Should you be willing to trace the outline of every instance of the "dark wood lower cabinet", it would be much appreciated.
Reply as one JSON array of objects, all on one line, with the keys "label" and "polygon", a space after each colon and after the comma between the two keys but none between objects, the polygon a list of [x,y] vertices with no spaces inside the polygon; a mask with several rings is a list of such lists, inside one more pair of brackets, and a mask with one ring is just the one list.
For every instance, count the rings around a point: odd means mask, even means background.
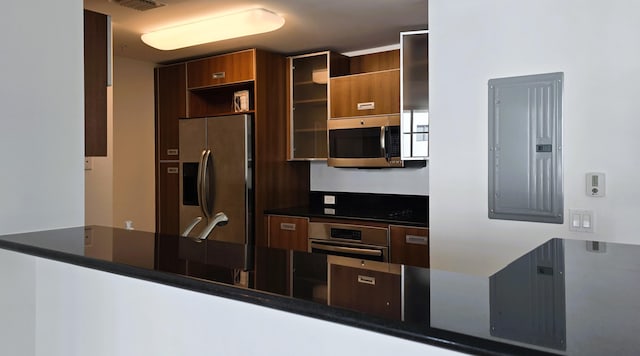
[{"label": "dark wood lower cabinet", "polygon": [[429,268],[429,229],[425,228],[398,226],[390,226],[390,262],[400,264]]},{"label": "dark wood lower cabinet", "polygon": [[300,251],[308,251],[308,228],[309,218],[303,218],[269,215],[268,218],[268,229],[269,247],[295,250]]},{"label": "dark wood lower cabinet", "polygon": [[157,201],[156,206],[158,210],[156,216],[156,231],[161,233],[170,234],[180,234],[179,219],[179,208],[180,204],[179,197],[179,187],[180,171],[178,162],[158,162],[157,181]]},{"label": "dark wood lower cabinet", "polygon": [[358,311],[386,318],[400,320],[401,316],[401,277],[399,271],[396,273],[330,263],[329,290],[329,304],[335,306]]}]

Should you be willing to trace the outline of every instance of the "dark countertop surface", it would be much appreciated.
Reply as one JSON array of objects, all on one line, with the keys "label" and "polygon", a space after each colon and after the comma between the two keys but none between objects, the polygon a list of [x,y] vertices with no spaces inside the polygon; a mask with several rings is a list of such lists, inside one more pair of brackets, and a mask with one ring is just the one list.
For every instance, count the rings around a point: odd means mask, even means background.
[{"label": "dark countertop surface", "polygon": [[315,218],[323,218],[335,220],[357,220],[369,222],[384,223],[407,226],[428,227],[428,223],[423,218],[414,216],[409,213],[402,215],[402,212],[398,212],[396,216],[391,216],[385,213],[375,214],[370,213],[362,214],[360,210],[355,210],[328,208],[322,208],[306,206],[293,207],[278,209],[271,209],[265,210],[265,214],[292,216]]},{"label": "dark countertop surface", "polygon": [[[278,209],[269,209],[264,212],[267,214],[319,218],[354,220],[420,227],[428,227],[428,196],[357,193],[311,191],[308,205]],[[333,203],[325,205],[324,196],[333,196]]]},{"label": "dark countertop surface", "polygon": [[0,236],[1,248],[213,295],[225,297],[357,327],[472,354],[501,354],[636,355],[640,350],[640,246],[557,239],[550,240],[489,277],[474,276],[444,271],[296,251],[246,246],[209,240],[200,243],[184,237],[95,226],[73,228]]}]

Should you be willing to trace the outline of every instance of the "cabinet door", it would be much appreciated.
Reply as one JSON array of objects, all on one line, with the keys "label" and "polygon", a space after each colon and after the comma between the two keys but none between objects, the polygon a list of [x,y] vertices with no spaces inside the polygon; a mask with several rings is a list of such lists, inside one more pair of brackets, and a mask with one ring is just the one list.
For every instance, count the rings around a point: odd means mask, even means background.
[{"label": "cabinet door", "polygon": [[359,311],[387,318],[400,320],[401,316],[401,279],[399,274],[352,267],[335,264],[330,264],[330,305]]},{"label": "cabinet door", "polygon": [[401,103],[402,107],[401,125],[402,129],[402,155],[404,159],[419,159],[429,157],[429,109],[428,86],[428,35],[426,31],[401,32],[401,41],[402,63],[401,71],[402,83]]},{"label": "cabinet door", "polygon": [[308,219],[304,218],[280,216],[269,216],[268,221],[269,247],[295,250],[302,251],[307,251],[308,247]]},{"label": "cabinet door", "polygon": [[392,114],[398,114],[400,111],[400,82],[399,69],[368,73],[332,78],[330,79],[331,118],[353,117],[358,116]]},{"label": "cabinet door", "polygon": [[198,60],[187,63],[188,83],[188,89],[196,88],[253,80],[254,78],[254,50],[250,50],[240,52],[232,53]]},{"label": "cabinet door", "polygon": [[185,64],[179,64],[157,68],[156,75],[157,109],[156,119],[158,159],[162,160],[177,160],[179,152],[178,123],[180,118],[186,117],[186,81]]},{"label": "cabinet door", "polygon": [[179,162],[162,162],[158,164],[157,199],[156,205],[157,207],[157,216],[156,229],[158,233],[173,234],[179,234],[179,176]]},{"label": "cabinet door", "polygon": [[327,158],[328,83],[328,51],[312,55],[308,55],[290,58],[290,136],[291,140],[289,154],[289,159],[295,160],[304,159]]},{"label": "cabinet door", "polygon": [[390,226],[390,239],[391,241],[390,262],[394,263],[429,268],[429,250],[428,229],[424,228],[396,226]]},{"label": "cabinet door", "polygon": [[84,78],[85,94],[85,156],[107,156],[107,107],[108,53],[107,49],[109,45],[107,33],[109,18],[105,15],[84,9],[84,66],[85,74]]}]

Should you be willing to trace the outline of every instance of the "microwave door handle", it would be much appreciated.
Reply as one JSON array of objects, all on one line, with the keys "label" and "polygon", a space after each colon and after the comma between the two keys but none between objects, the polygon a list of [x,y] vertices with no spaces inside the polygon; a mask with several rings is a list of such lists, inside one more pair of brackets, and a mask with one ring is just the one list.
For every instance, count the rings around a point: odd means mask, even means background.
[{"label": "microwave door handle", "polygon": [[381,126],[380,131],[380,139],[381,155],[384,159],[385,158],[387,157],[386,152],[386,139],[385,141],[386,135],[386,126]]}]

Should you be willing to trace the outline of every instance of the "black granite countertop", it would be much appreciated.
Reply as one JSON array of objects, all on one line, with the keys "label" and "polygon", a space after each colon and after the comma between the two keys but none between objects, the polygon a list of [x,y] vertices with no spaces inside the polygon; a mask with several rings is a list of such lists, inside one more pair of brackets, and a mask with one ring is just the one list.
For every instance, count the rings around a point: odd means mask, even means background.
[{"label": "black granite countertop", "polygon": [[472,354],[503,354],[634,355],[640,353],[640,286],[640,246],[555,239],[550,240],[489,277],[482,277],[428,269],[295,251],[247,246],[210,240],[202,242],[176,236],[94,226],[0,236],[0,248],[96,269],[327,320]]},{"label": "black granite countertop", "polygon": [[[311,191],[308,205],[276,209],[269,209],[264,212],[267,214],[319,218],[355,220],[421,227],[428,227],[428,196],[357,193]],[[334,197],[332,203],[325,203],[324,196]]]}]

